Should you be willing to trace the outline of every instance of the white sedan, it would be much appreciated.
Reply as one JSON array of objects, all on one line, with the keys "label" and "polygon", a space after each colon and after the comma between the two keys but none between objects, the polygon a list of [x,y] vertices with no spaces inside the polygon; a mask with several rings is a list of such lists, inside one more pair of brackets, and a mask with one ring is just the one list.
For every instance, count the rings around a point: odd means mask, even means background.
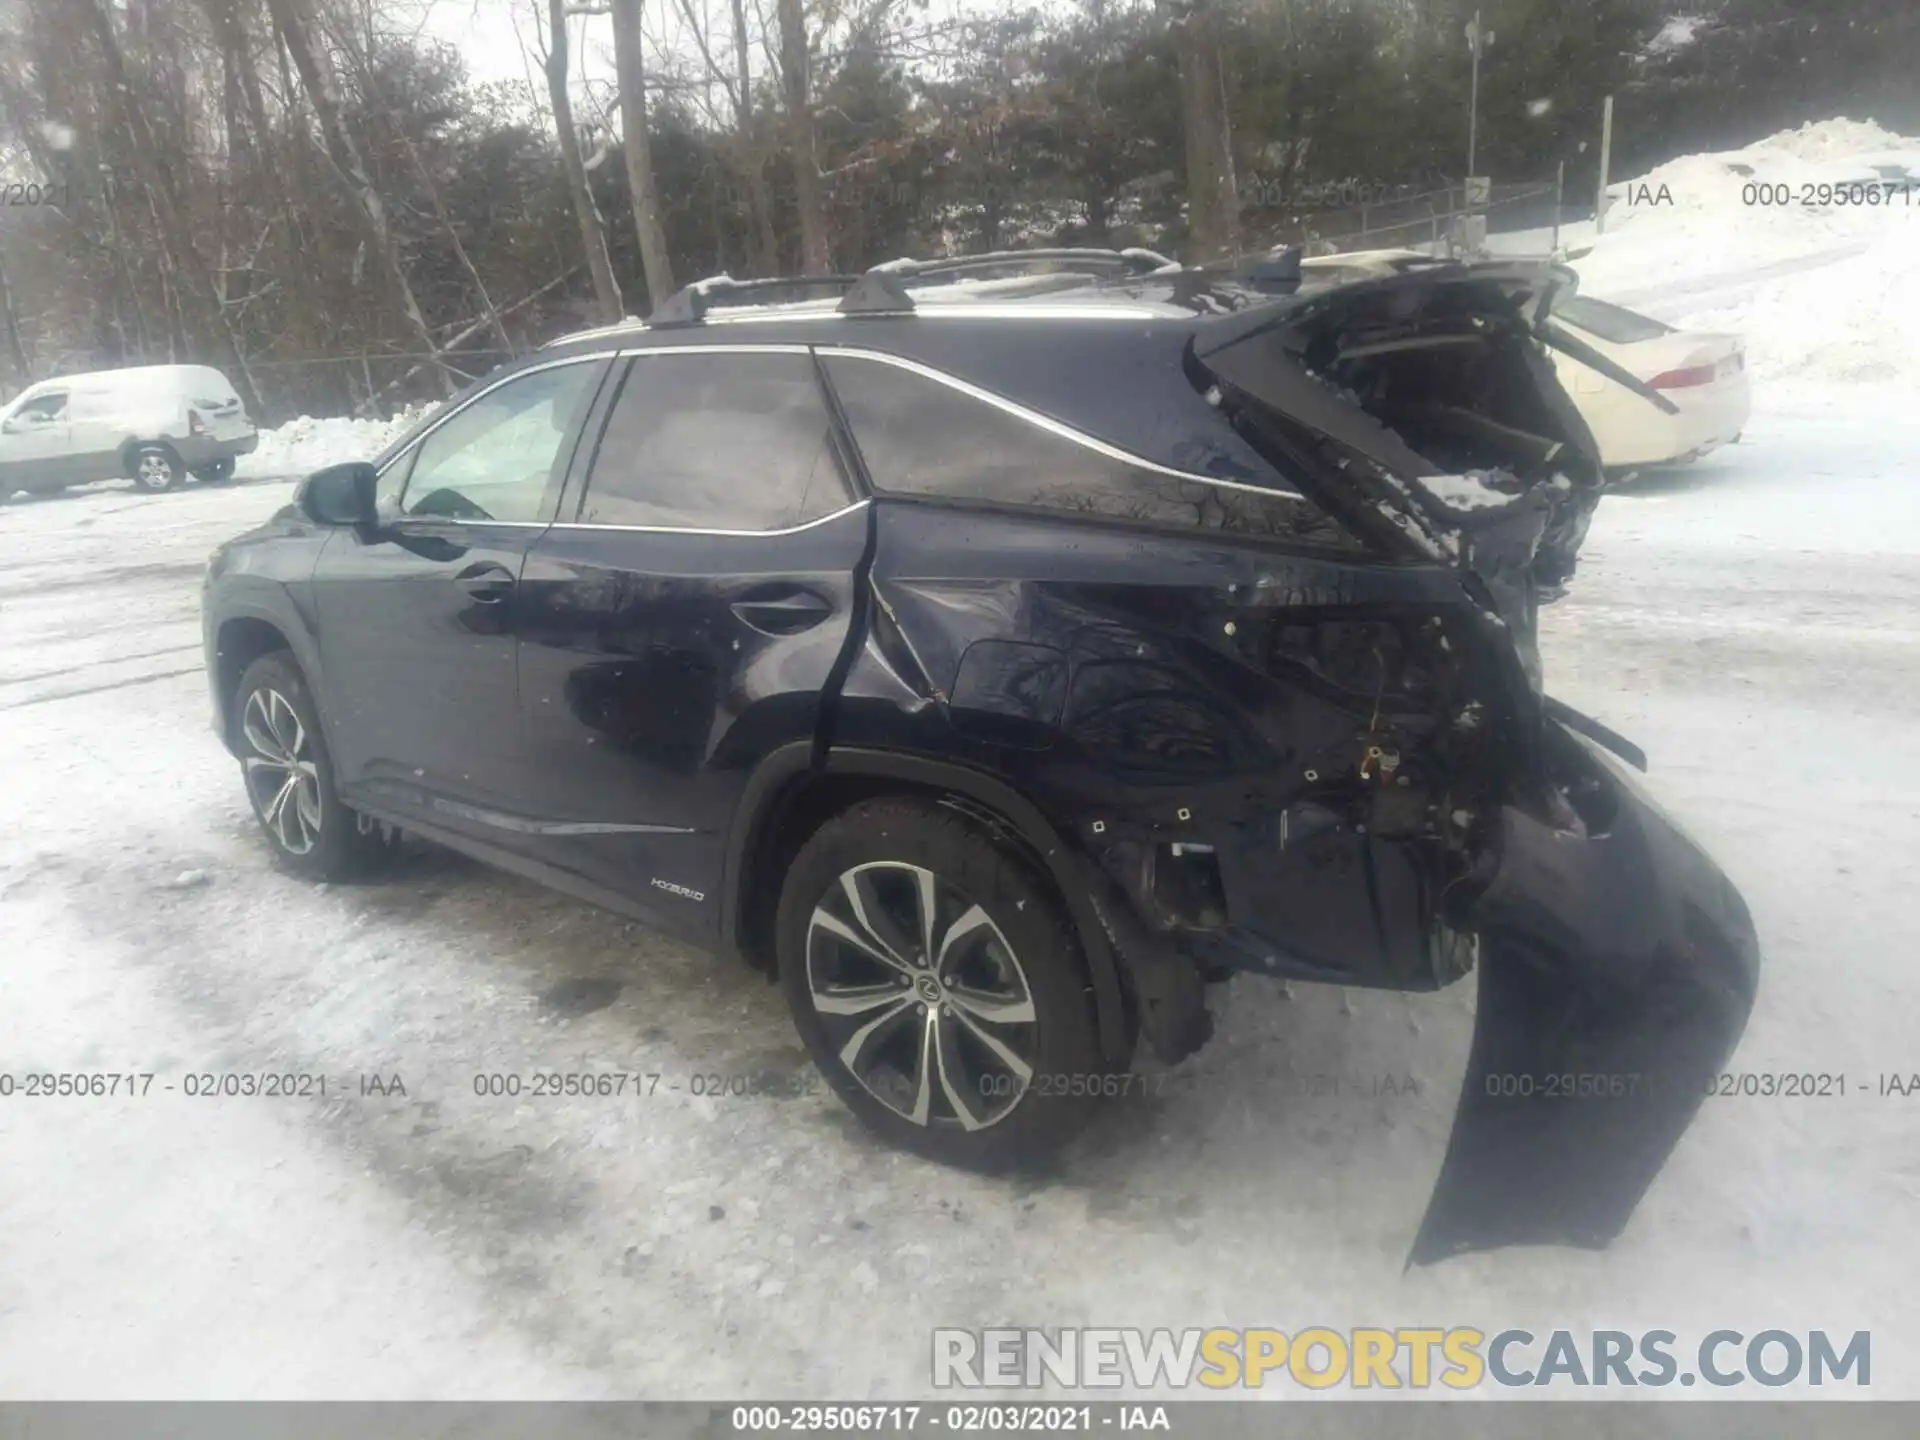
[{"label": "white sedan", "polygon": [[1619,470],[1690,461],[1739,438],[1752,410],[1743,341],[1735,335],[1677,330],[1651,318],[1590,297],[1575,295],[1555,302],[1553,319],[1674,406],[1672,412],[1558,349],[1552,353],[1558,376],[1597,439],[1605,466]]},{"label": "white sedan", "polygon": [[[1557,374],[1594,435],[1607,470],[1617,473],[1658,465],[1690,461],[1739,438],[1751,412],[1751,398],[1742,339],[1734,335],[1681,331],[1621,306],[1575,294],[1555,301],[1552,319],[1600,357],[1639,383],[1633,388],[1555,347],[1552,352]],[[1401,273],[1409,267],[1436,263],[1433,256],[1410,250],[1379,250],[1312,257],[1299,262],[1306,285],[1343,284]]]}]

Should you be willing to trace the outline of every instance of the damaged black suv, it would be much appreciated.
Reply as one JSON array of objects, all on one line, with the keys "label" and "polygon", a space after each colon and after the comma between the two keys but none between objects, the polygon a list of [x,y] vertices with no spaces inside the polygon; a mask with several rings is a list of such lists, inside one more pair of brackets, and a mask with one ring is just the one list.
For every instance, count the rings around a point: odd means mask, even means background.
[{"label": "damaged black suv", "polygon": [[1207,983],[1238,972],[1404,990],[1436,989],[1479,969],[1478,1019],[1466,1089],[1414,1258],[1525,1241],[1602,1245],[1621,1229],[1746,1023],[1759,959],[1747,908],[1719,870],[1637,787],[1633,746],[1543,694],[1535,609],[1568,582],[1603,480],[1593,440],[1552,374],[1553,304],[1575,277],[1547,263],[1419,266],[1389,278],[1282,296],[1135,252],[1036,252],[798,282],[703,282],[639,322],[572,337],[480,381],[368,463],[317,472],[273,522],[220,548],[209,567],[203,617],[216,724],[281,860],[323,879],[377,866],[405,829],[651,922],[777,973],[809,1052],[844,1102],[890,1141],[948,1161],[989,1166],[1057,1147],[1144,1040],[1174,1063],[1208,1039]]}]

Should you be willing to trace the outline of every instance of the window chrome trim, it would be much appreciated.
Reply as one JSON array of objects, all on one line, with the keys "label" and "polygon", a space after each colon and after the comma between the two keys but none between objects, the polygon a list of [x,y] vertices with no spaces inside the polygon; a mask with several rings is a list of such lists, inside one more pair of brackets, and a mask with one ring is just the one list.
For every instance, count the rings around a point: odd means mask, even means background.
[{"label": "window chrome trim", "polygon": [[408,526],[421,527],[455,526],[497,529],[501,528],[545,530],[550,527],[547,521],[531,521],[480,520],[412,514],[401,514],[382,524],[382,530],[405,530]]},{"label": "window chrome trim", "polygon": [[664,345],[637,347],[624,347],[617,352],[620,357],[638,359],[653,355],[724,354],[781,354],[805,356],[810,353],[811,347],[803,343],[775,342],[725,343],[682,345]]},{"label": "window chrome trim", "polygon": [[627,525],[598,522],[556,522],[547,528],[570,531],[601,531],[687,535],[732,538],[774,538],[800,533],[839,520],[852,513],[864,509],[872,503],[869,498],[860,498],[827,515],[793,526],[764,530],[735,530],[672,526]]},{"label": "window chrome trim", "polygon": [[[954,390],[1046,432],[1119,463],[1178,480],[1276,501],[1311,504],[1303,494],[1183,471],[1151,461],[935,367],[902,356],[857,346],[770,342],[714,343],[623,347],[548,361],[513,372],[474,394],[456,410],[440,416],[381,467],[381,473],[415,449],[442,424],[495,389],[522,376],[570,364],[596,363],[608,359],[639,359],[653,355],[742,354],[816,355],[869,361],[905,370]],[[541,522],[478,521],[431,517],[397,516],[394,523],[411,520],[429,524],[688,535],[722,538],[771,538],[797,534],[835,521],[872,503],[864,496],[827,515],[793,526],[762,530],[745,530],[658,525],[621,525],[599,522]]]},{"label": "window chrome trim", "polygon": [[1123,464],[1179,480],[1275,500],[1306,504],[1311,502],[1302,494],[1183,471],[1153,462],[941,370],[898,355],[849,346],[820,345],[813,348],[822,358],[839,357],[871,361],[902,369],[944,385],[1051,434]]}]

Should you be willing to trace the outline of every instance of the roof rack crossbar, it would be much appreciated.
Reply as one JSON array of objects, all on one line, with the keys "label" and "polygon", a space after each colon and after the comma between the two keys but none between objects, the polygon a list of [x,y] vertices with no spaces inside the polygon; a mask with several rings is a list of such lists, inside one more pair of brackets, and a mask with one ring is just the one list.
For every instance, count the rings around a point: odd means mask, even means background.
[{"label": "roof rack crossbar", "polygon": [[724,274],[693,282],[673,294],[647,317],[647,328],[669,328],[701,324],[708,312],[723,305],[751,303],[751,297],[784,290],[838,289],[843,293],[837,309],[842,314],[911,314],[916,307],[907,286],[917,280],[934,277],[957,277],[976,270],[1022,267],[1035,271],[1031,278],[1039,282],[1054,274],[1070,275],[1073,269],[1117,272],[1133,276],[1181,272],[1181,263],[1145,249],[1116,250],[1087,247],[1056,247],[1020,250],[1005,250],[930,260],[898,259],[873,266],[862,275],[793,276],[738,280]]},{"label": "roof rack crossbar", "polygon": [[698,324],[709,310],[734,301],[740,296],[773,290],[839,288],[850,292],[864,277],[851,275],[777,277],[739,281],[726,276],[697,281],[677,291],[651,313],[647,323],[652,328]]},{"label": "roof rack crossbar", "polygon": [[995,251],[930,260],[897,259],[874,266],[868,273],[880,272],[902,279],[957,274],[979,269],[992,269],[1012,265],[1038,266],[1068,264],[1140,274],[1178,270],[1180,264],[1160,254],[1142,249],[1115,250],[1089,247],[1058,247]]}]

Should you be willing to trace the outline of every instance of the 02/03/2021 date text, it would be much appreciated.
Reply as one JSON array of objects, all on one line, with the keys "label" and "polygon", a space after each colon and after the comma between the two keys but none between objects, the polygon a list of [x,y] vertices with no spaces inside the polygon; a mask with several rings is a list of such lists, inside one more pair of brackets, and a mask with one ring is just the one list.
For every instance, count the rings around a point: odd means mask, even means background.
[{"label": "02/03/2021 date text", "polygon": [[0,206],[14,207],[25,206],[65,206],[71,204],[71,185],[64,183],[33,181],[0,181]]},{"label": "02/03/2021 date text", "polygon": [[138,1099],[166,1095],[182,1095],[189,1098],[276,1098],[405,1097],[408,1091],[400,1073],[362,1073],[344,1077],[314,1072],[270,1071],[236,1072],[193,1071],[165,1081],[156,1072],[68,1071],[0,1072],[0,1101],[19,1099]]}]

